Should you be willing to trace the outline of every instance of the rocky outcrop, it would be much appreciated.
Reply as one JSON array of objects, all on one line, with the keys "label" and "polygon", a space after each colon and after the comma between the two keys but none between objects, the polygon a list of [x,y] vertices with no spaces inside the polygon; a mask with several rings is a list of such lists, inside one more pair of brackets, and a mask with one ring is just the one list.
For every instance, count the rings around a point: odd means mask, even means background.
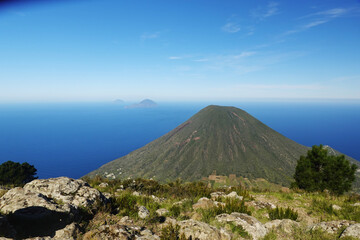
[{"label": "rocky outcrop", "polygon": [[359,239],[360,239],[360,223],[355,224],[351,225],[344,230],[340,237],[342,238],[343,237],[353,237]]},{"label": "rocky outcrop", "polygon": [[160,216],[164,216],[168,214],[170,212],[168,210],[164,208],[159,208],[161,209],[156,210],[156,213]]},{"label": "rocky outcrop", "polygon": [[49,198],[54,199],[58,201],[78,207],[79,206],[89,207],[97,201],[103,202],[107,200],[99,191],[95,189],[90,187],[87,183],[81,180],[77,180],[65,177],[61,177],[57,178],[52,178],[48,179],[34,180],[24,186],[24,189],[33,192],[40,193]]},{"label": "rocky outcrop", "polygon": [[147,218],[150,214],[149,210],[144,206],[140,206],[138,212],[138,214],[139,218],[143,219]]},{"label": "rocky outcrop", "polygon": [[215,227],[211,226],[208,224],[190,219],[191,220],[186,220],[178,222],[177,223],[180,227],[180,234],[184,234],[187,239],[192,239],[207,240],[211,239],[212,240],[230,240],[231,238],[231,234],[225,230],[224,229],[220,229],[220,230]]},{"label": "rocky outcrop", "polygon": [[142,228],[138,226],[129,226],[118,224],[115,224],[111,225],[103,225],[95,229],[88,232],[84,235],[83,240],[111,240],[115,239],[122,240],[134,239],[141,240],[160,240],[160,237],[155,234],[153,234],[150,230]]},{"label": "rocky outcrop", "polygon": [[243,198],[243,197],[238,195],[235,191],[232,192],[226,195],[224,192],[214,192],[210,194],[212,200],[216,200],[220,198],[234,198],[240,200],[244,199]]},{"label": "rocky outcrop", "polygon": [[318,229],[320,229],[330,234],[335,234],[341,229],[346,228],[355,223],[356,222],[345,220],[340,220],[336,221],[322,222],[310,226],[309,230],[312,231]]},{"label": "rocky outcrop", "polygon": [[[86,207],[90,207],[97,202],[102,203],[106,202],[106,198],[97,190],[92,188],[84,181],[62,177],[56,178],[40,180],[35,180],[27,184],[22,188],[15,188],[10,190],[0,198],[0,211],[6,215],[6,220],[14,229],[16,238],[41,237],[51,237],[57,239],[64,239],[65,235],[67,239],[72,239],[76,231],[76,226],[75,222],[81,219],[81,215],[80,206]],[[0,232],[5,237],[10,236],[8,233]]]},{"label": "rocky outcrop", "polygon": [[201,209],[205,209],[212,208],[216,206],[214,202],[214,201],[211,200],[205,197],[201,198],[197,201],[198,202],[192,205],[194,206],[192,206],[194,210]]},{"label": "rocky outcrop", "polygon": [[289,219],[285,219],[279,220],[281,219],[275,219],[277,220],[273,220],[264,224],[265,228],[266,228],[269,230],[273,229],[276,230],[284,232],[290,234],[292,233],[294,228],[299,228],[300,226],[301,225],[297,222]]},{"label": "rocky outcrop", "polygon": [[255,240],[262,238],[267,234],[268,230],[264,225],[255,218],[246,214],[242,213],[238,213],[234,212],[235,213],[227,214],[221,214],[217,216],[216,215],[216,220],[221,223],[230,223],[230,222],[236,225],[236,226],[240,226]]}]

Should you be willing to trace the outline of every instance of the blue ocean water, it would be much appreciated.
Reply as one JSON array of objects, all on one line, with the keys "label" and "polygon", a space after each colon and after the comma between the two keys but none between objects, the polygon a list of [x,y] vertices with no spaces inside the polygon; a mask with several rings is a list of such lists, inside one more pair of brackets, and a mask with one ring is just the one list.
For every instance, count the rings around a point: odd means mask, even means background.
[{"label": "blue ocean water", "polygon": [[[28,162],[36,167],[40,178],[63,176],[78,178],[112,160],[125,155],[170,131],[207,105],[203,103],[170,104],[160,103],[158,108],[150,109],[126,109],[122,106],[112,103],[67,103],[57,104],[0,104],[0,163],[10,160],[17,162]],[[295,102],[288,103],[272,102],[244,102],[240,103],[221,103],[221,105],[230,105],[238,107],[246,111],[285,136],[308,147],[317,144],[326,144],[360,161],[360,103],[348,102],[319,102],[315,103],[307,102],[303,103]]]}]

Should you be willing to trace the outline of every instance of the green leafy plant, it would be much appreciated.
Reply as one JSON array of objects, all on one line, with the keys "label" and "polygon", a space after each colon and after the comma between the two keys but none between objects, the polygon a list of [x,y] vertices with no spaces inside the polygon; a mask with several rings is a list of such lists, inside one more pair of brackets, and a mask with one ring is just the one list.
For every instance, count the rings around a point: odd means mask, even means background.
[{"label": "green leafy plant", "polygon": [[323,191],[327,188],[332,194],[340,195],[350,190],[353,182],[355,181],[355,174],[357,167],[355,164],[350,164],[349,160],[346,160],[344,155],[336,156],[332,156],[328,155],[328,150],[321,145],[319,146],[313,146],[311,150],[308,151],[307,156],[301,156],[297,163],[294,177],[295,181],[292,185],[292,187],[297,187],[309,191]]},{"label": "green leafy plant", "polygon": [[269,212],[269,216],[271,220],[280,219],[290,219],[296,221],[298,217],[298,213],[289,207],[285,209],[280,207],[276,207],[275,209],[270,209]]}]

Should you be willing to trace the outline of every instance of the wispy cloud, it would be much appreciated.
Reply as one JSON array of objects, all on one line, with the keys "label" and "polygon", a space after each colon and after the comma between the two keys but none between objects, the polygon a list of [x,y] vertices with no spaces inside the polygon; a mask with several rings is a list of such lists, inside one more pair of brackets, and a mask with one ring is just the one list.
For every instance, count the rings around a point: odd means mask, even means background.
[{"label": "wispy cloud", "polygon": [[269,17],[279,14],[279,3],[277,2],[269,2],[265,8],[264,7],[260,7],[256,9],[251,12],[252,16],[261,20],[262,20]]},{"label": "wispy cloud", "polygon": [[248,51],[244,51],[246,52],[243,52],[238,55],[232,56],[237,59],[242,58],[248,57],[252,56],[256,54],[256,52]]},{"label": "wispy cloud", "polygon": [[342,16],[346,14],[352,10],[353,9],[347,8],[332,8],[334,9],[323,10],[325,11],[320,11],[300,17],[300,19],[308,18],[316,16],[320,16],[330,18],[334,18]]},{"label": "wispy cloud", "polygon": [[192,60],[195,62],[207,62],[210,60],[207,58],[202,58],[204,59],[200,59]]},{"label": "wispy cloud", "polygon": [[224,32],[233,33],[239,32],[241,29],[240,25],[238,23],[234,22],[229,22],[225,24],[222,28],[222,29]]},{"label": "wispy cloud", "polygon": [[167,59],[172,60],[179,60],[184,58],[180,56],[179,56],[171,56]]},{"label": "wispy cloud", "polygon": [[144,33],[141,35],[141,39],[145,40],[148,39],[155,39],[160,37],[160,32],[154,32],[152,33]]},{"label": "wispy cloud", "polygon": [[300,17],[299,19],[308,19],[308,22],[302,25],[291,30],[287,31],[281,35],[289,35],[305,31],[312,28],[329,22],[336,18],[342,17],[343,16],[352,11],[351,10],[350,8],[346,9],[347,8],[332,8],[334,9],[323,10],[325,11],[320,11]]}]

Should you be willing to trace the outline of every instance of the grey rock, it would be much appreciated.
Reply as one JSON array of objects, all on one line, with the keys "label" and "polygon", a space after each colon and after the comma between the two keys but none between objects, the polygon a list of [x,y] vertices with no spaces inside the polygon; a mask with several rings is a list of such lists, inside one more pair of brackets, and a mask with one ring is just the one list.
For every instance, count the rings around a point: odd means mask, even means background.
[{"label": "grey rock", "polygon": [[238,213],[234,212],[235,213],[227,214],[221,214],[217,216],[216,215],[216,220],[221,223],[228,223],[230,222],[238,226],[242,226],[245,231],[255,240],[262,238],[267,234],[268,230],[264,225],[255,218],[246,214],[242,213]]},{"label": "grey rock", "polygon": [[230,233],[223,229],[220,230],[215,227],[214,227],[203,222],[201,222],[190,219],[191,220],[185,220],[177,223],[180,227],[180,234],[183,234],[188,238],[192,237],[192,239],[207,240],[230,240],[232,235]]},{"label": "grey rock", "polygon": [[99,183],[99,187],[104,188],[106,188],[108,185],[109,184],[104,182],[100,184]]},{"label": "grey rock", "polygon": [[147,218],[150,214],[149,210],[144,206],[140,206],[138,212],[138,216],[142,219],[143,219]]},{"label": "grey rock", "polygon": [[310,226],[308,230],[312,231],[313,230],[320,229],[330,234],[335,234],[337,233],[339,229],[350,226],[351,225],[355,223],[356,222],[345,220],[336,220],[338,221],[321,222]]},{"label": "grey rock", "polygon": [[197,203],[193,204],[193,206],[192,206],[194,210],[201,209],[206,209],[215,207],[215,205],[214,201],[211,200],[205,197],[201,198],[200,198]]},{"label": "grey rock", "polygon": [[343,237],[352,237],[360,239],[360,223],[356,223],[356,224],[351,225],[344,230],[340,237],[342,238]]},{"label": "grey rock", "polygon": [[292,233],[294,228],[299,227],[300,227],[300,224],[298,222],[288,219],[283,219],[281,220],[277,219],[272,221],[271,221],[264,224],[265,227],[269,230],[273,229],[280,230],[286,233]]},{"label": "grey rock", "polygon": [[159,216],[164,216],[170,212],[168,210],[164,208],[159,208],[161,209],[157,209],[156,212]]},{"label": "grey rock", "polygon": [[54,199],[61,201],[66,204],[70,204],[77,207],[81,206],[88,207],[95,203],[96,201],[105,202],[106,198],[99,191],[95,189],[90,187],[87,183],[81,180],[77,180],[65,177],[58,177],[60,178],[55,178],[35,180],[25,185],[23,189],[33,192],[40,193],[49,198]]}]

